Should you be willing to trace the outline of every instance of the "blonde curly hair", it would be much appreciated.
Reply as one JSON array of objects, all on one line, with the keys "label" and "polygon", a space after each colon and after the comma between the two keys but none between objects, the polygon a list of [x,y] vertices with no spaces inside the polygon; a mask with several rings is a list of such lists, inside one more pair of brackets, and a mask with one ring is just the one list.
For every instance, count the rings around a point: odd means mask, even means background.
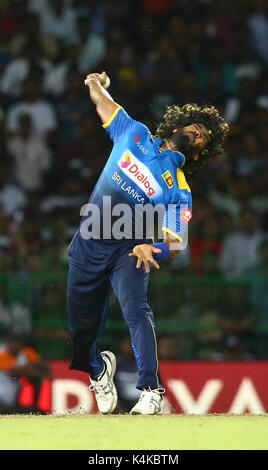
[{"label": "blonde curly hair", "polygon": [[156,130],[156,136],[161,139],[166,139],[171,137],[174,129],[178,128],[182,128],[190,124],[199,123],[203,124],[208,130],[211,136],[211,140],[206,149],[201,152],[200,157],[197,161],[191,160],[185,162],[184,171],[190,174],[197,170],[205,166],[209,159],[224,152],[223,145],[230,128],[227,123],[220,115],[219,110],[212,105],[199,105],[195,103],[189,103],[181,106],[176,105],[168,106],[162,120],[159,124]]}]

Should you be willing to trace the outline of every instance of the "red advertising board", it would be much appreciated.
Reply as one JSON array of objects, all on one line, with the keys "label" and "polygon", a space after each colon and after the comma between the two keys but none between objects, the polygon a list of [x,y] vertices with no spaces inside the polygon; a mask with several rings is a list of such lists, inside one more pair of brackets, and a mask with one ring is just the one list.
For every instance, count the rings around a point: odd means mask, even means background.
[{"label": "red advertising board", "polygon": [[253,414],[263,414],[268,412],[268,362],[165,362],[161,364],[161,373],[163,382],[166,388],[166,396],[175,413],[199,414],[216,413],[230,413],[239,414],[247,412]]},{"label": "red advertising board", "polygon": [[[165,399],[165,413],[180,413],[202,415],[212,413],[219,413],[240,414],[244,413],[257,414],[264,414],[268,412],[268,361],[253,362],[189,362],[167,361],[160,364],[161,373],[163,384],[166,390]],[[93,393],[88,390],[89,384],[87,374],[68,370],[68,361],[51,361],[51,381],[45,383],[41,393],[40,402],[44,410],[57,414],[63,414],[72,412],[91,413],[96,413],[97,409]],[[27,402],[27,390],[25,390],[24,397]]]}]

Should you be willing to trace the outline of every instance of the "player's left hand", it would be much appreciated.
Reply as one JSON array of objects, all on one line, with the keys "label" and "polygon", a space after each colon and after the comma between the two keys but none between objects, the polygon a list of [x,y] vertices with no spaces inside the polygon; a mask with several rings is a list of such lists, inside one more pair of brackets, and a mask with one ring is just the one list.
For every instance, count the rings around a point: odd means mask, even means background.
[{"label": "player's left hand", "polygon": [[159,253],[162,251],[161,250],[149,244],[142,244],[140,245],[136,245],[134,248],[132,253],[128,253],[130,257],[136,256],[138,258],[136,266],[139,270],[143,262],[145,269],[146,273],[150,273],[150,267],[149,263],[152,263],[155,267],[156,269],[160,269],[160,267],[156,261],[154,260],[153,255],[155,253]]}]

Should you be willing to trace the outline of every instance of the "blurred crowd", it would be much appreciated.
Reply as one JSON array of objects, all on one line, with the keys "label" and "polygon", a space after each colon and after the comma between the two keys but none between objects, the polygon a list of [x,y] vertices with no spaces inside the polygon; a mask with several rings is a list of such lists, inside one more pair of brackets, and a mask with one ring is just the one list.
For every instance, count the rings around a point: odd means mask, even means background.
[{"label": "blurred crowd", "polygon": [[[86,203],[111,149],[111,144],[101,125],[83,82],[87,73],[105,70],[111,79],[110,93],[132,116],[148,125],[153,133],[167,105],[187,102],[210,103],[219,108],[231,128],[224,156],[214,158],[203,173],[193,175],[188,181],[193,193],[193,219],[190,224],[189,245],[172,264],[163,268],[165,275],[179,284],[181,274],[200,279],[218,276],[234,280],[249,276],[267,280],[268,262],[267,224],[268,202],[268,131],[268,5],[266,0],[238,0],[234,2],[219,2],[214,0],[66,0],[1,0],[0,9],[0,256],[1,272],[18,277],[22,282],[34,274],[45,272],[55,275],[67,270],[67,248],[79,222],[81,205]],[[203,322],[220,301],[222,314],[216,313],[219,331],[218,344],[235,345],[241,329],[244,336],[256,322],[265,329],[268,304],[266,284],[262,281],[241,287],[240,296],[235,289],[221,304],[223,287],[216,301],[213,288],[207,287],[207,303],[201,313]],[[61,293],[48,282],[35,296],[30,316],[46,307],[47,311],[64,310],[64,282]],[[171,319],[185,316],[204,301],[199,286],[192,296],[178,299],[176,308],[169,312]],[[22,306],[7,304],[8,297],[4,288],[0,304],[0,323],[11,313],[31,328]],[[199,355],[191,350],[188,357]]]}]

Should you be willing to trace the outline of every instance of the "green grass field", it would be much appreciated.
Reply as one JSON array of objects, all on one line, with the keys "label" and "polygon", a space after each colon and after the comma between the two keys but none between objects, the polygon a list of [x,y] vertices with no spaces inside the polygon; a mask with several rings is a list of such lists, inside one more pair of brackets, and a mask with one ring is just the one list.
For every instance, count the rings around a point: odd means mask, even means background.
[{"label": "green grass field", "polygon": [[140,416],[118,415],[103,416],[97,415],[38,416],[30,415],[12,415],[8,416],[0,416],[0,427],[1,433],[0,450],[142,450],[268,450],[268,416],[252,416],[216,415],[198,416],[180,415],[144,417]]}]

